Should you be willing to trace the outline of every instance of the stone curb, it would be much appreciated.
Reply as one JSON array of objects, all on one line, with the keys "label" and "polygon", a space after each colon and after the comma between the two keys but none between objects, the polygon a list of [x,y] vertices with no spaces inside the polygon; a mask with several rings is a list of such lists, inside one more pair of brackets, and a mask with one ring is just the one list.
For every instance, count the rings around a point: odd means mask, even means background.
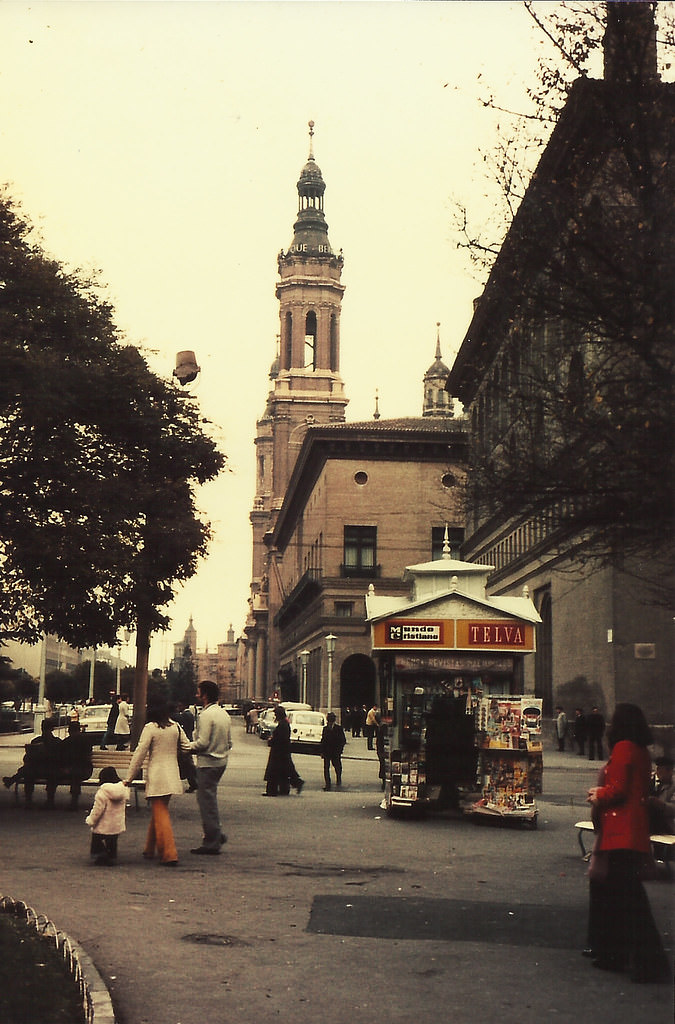
[{"label": "stone curb", "polygon": [[32,925],[38,933],[53,937],[57,949],[63,953],[65,963],[81,995],[87,1024],[116,1024],[116,1019],[108,989],[93,962],[81,946],[60,930],[48,919],[22,901],[18,901],[6,895],[0,895],[0,912],[11,913],[24,919],[28,925]]}]

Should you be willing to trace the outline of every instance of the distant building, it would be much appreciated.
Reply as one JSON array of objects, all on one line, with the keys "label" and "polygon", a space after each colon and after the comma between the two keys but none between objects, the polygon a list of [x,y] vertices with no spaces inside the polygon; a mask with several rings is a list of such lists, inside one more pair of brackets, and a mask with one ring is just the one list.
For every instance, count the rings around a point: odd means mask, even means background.
[{"label": "distant building", "polygon": [[3,656],[10,658],[14,669],[22,669],[35,679],[39,679],[43,658],[45,673],[57,670],[69,673],[84,661],[91,660],[91,651],[81,651],[71,647],[67,643],[52,635],[46,635],[43,640],[34,645],[30,645],[13,641],[5,641],[2,648]]},{"label": "distant building", "polygon": [[277,692],[287,700],[304,694],[313,705],[326,705],[326,634],[337,636],[332,665],[336,674],[336,701],[345,705],[374,699],[374,665],[370,657],[370,634],[365,622],[365,592],[370,582],[383,592],[404,593],[402,575],[406,565],[441,555],[443,532],[448,524],[455,549],[463,538],[464,512],[462,502],[467,435],[464,421],[453,421],[453,402],[444,387],[448,369],[442,361],[438,330],[435,358],[425,375],[421,417],[383,421],[377,408],[372,422],[345,423],[347,400],[339,371],[343,257],[332,250],[324,214],[325,183],[313,155],[313,125],[310,121],[310,154],[297,182],[298,210],[291,247],[278,256],[280,330],[277,356],[270,369],[271,390],[256,433],[256,494],[251,515],[253,546],[250,608],[245,630],[247,696],[268,697]]},{"label": "distant building", "polygon": [[172,662],[172,666],[174,670],[179,671],[182,665],[187,661],[193,660],[196,653],[197,645],[197,635],[192,616],[190,616],[188,626],[186,629],[182,640],[174,644],[174,652]]},{"label": "distant building", "polygon": [[192,663],[196,683],[209,678],[218,684],[221,701],[228,702],[240,699],[244,696],[243,692],[242,677],[239,673],[241,641],[235,639],[234,631],[231,624],[227,632],[227,640],[218,644],[215,651],[209,651],[208,644],[203,652],[197,649],[197,632],[191,615],[182,641],[174,644],[174,656],[171,667],[177,672],[188,662]]},{"label": "distant building", "polygon": [[239,643],[236,639],[231,623],[227,633],[227,641],[218,644],[217,651],[217,661],[216,680],[223,698],[227,703],[243,698],[245,694],[241,679],[237,672],[238,666],[238,659]]},{"label": "distant building", "polygon": [[277,262],[279,276],[276,293],[279,303],[280,329],[277,354],[268,374],[272,384],[263,415],[256,424],[256,491],[250,518],[253,533],[252,572],[248,617],[245,629],[247,658],[246,681],[248,696],[264,697],[274,690],[279,656],[276,633],[272,621],[277,609],[269,605],[270,573],[276,571],[267,544],[273,532],[296,459],[309,425],[344,422],[347,400],[339,370],[341,305],[344,287],[341,283],[343,256],[332,251],[324,211],[325,182],[313,154],[313,122],[310,122],[310,151],[297,183],[298,210],[289,249],[280,251]]},{"label": "distant building", "polygon": [[273,565],[269,586],[269,608],[275,610],[270,622],[278,637],[277,687],[284,699],[305,699],[316,707],[327,708],[328,686],[326,635],[334,635],[330,704],[339,708],[373,703],[376,696],[375,665],[371,658],[371,636],[366,620],[366,592],[373,587],[377,594],[401,597],[409,591],[403,575],[407,565],[442,558],[444,537],[458,553],[464,534],[464,481],[468,438],[466,422],[444,417],[418,417],[309,427],[268,546]]}]

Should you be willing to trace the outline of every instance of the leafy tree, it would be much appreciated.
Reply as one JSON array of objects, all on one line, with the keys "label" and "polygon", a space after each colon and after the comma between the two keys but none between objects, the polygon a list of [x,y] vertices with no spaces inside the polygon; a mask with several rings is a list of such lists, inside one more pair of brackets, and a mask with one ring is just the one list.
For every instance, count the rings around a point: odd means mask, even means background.
[{"label": "leafy tree", "polygon": [[153,374],[137,349],[120,341],[109,304],[99,298],[95,282],[79,272],[69,272],[31,240],[29,227],[4,194],[0,199],[0,348],[4,371],[0,381],[0,565],[4,595],[0,613],[0,636],[34,643],[43,629],[80,648],[113,643],[120,628],[135,628],[138,637],[134,727],[142,728],[147,686],[147,660],[151,633],[170,624],[164,609],[172,598],[174,585],[192,576],[211,534],[195,505],[194,488],[217,475],[226,461],[203,430],[197,408],[177,387]]},{"label": "leafy tree", "polygon": [[45,675],[45,699],[52,704],[70,702],[76,702],[84,699],[86,692],[82,687],[82,680],[76,681],[72,674],[59,669],[53,669]]},{"label": "leafy tree", "polygon": [[[107,703],[110,693],[116,689],[116,670],[105,662],[96,659],[94,672],[93,691],[94,703]],[[72,669],[71,674],[79,700],[88,699],[91,682],[91,661],[86,659]]]},{"label": "leafy tree", "polygon": [[173,662],[167,673],[167,680],[172,701],[176,703],[181,702],[187,705],[194,703],[196,694],[196,676],[190,646],[185,646],[183,657],[179,661],[178,668],[174,668]]},{"label": "leafy tree", "polygon": [[[648,73],[648,64],[627,59],[634,36],[627,30],[617,59],[625,61],[623,82],[596,82],[580,77],[569,91],[555,131],[521,200],[515,183],[528,181],[515,175],[504,160],[498,169],[516,213],[492,269],[479,310],[469,330],[473,345],[481,338],[483,365],[490,365],[490,336],[510,338],[508,358],[494,356],[489,383],[480,401],[470,500],[479,521],[493,514],[553,517],[561,535],[575,536],[579,558],[621,564],[626,555],[658,560],[673,530],[672,478],[674,313],[672,283],[675,278],[675,86],[663,84]],[[550,31],[558,53],[569,52],[576,71],[598,37],[597,9],[591,23],[561,23]],[[544,66],[535,117],[542,118],[545,85],[562,85]],[[481,260],[494,249],[473,237],[467,242]],[[609,4],[609,18],[625,19],[627,8],[647,5]],[[461,353],[452,374],[467,373],[467,356]]]},{"label": "leafy tree", "polygon": [[150,675],[148,682],[148,704],[157,703],[164,703],[169,701],[169,687],[167,679],[161,669],[155,668]]}]

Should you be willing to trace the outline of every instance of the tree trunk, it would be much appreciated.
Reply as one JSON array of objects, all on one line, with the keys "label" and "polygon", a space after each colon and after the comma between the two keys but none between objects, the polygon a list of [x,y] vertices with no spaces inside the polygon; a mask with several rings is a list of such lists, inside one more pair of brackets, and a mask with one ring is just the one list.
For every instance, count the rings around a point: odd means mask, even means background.
[{"label": "tree trunk", "polygon": [[146,721],[146,713],[149,657],[150,639],[150,628],[139,616],[136,633],[136,658],[133,695],[133,702],[134,708],[131,728],[130,743],[132,751],[137,746],[140,735]]}]

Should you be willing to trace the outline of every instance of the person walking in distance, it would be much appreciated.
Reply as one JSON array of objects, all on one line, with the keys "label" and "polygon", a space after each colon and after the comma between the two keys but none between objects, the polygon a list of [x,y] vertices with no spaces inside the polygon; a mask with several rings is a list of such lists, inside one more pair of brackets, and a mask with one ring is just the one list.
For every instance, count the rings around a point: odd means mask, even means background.
[{"label": "person walking in distance", "polygon": [[565,738],[568,726],[568,720],[566,714],[561,706],[556,706],[555,710],[556,712],[555,729],[559,752],[564,752],[565,748]]},{"label": "person walking in distance", "polygon": [[277,724],[268,740],[269,752],[264,778],[266,782],[266,792],[262,795],[269,796],[288,795],[292,784],[299,795],[305,783],[298,774],[291,757],[291,737],[290,726],[284,706],[277,706],[273,709]]},{"label": "person walking in distance", "polygon": [[599,760],[603,759],[602,739],[605,729],[605,721],[597,706],[593,706],[591,713],[586,717],[586,731],[588,743],[588,760],[594,760],[596,755]]},{"label": "person walking in distance", "polygon": [[366,717],[364,729],[364,734],[367,740],[367,749],[372,750],[374,749],[374,740],[377,728],[377,720],[378,710],[376,705],[373,705],[368,711]]},{"label": "person walking in distance", "polygon": [[116,723],[119,711],[119,698],[115,691],[110,691],[111,707],[107,718],[106,729],[100,745],[100,749],[105,750],[108,743],[112,742],[114,736]]},{"label": "person walking in distance", "polygon": [[231,720],[227,711],[218,704],[219,691],[216,682],[208,680],[198,683],[198,698],[202,705],[195,727],[195,736],[188,749],[197,756],[197,800],[202,821],[203,837],[201,845],[190,850],[193,855],[219,855],[223,844],[227,839],[221,825],[218,803],[218,786],[228,763],[229,752],[232,746],[231,735]]},{"label": "person walking in distance", "polygon": [[320,745],[320,751],[323,761],[324,783],[324,791],[331,791],[331,777],[330,770],[332,765],[336,776],[336,787],[340,788],[342,784],[342,754],[346,741],[344,730],[336,721],[336,716],[333,712],[329,712],[326,717],[327,724],[323,727]]},{"label": "person walking in distance", "polygon": [[577,744],[578,754],[582,757],[585,752],[586,730],[586,719],[581,708],[576,708],[572,725],[573,737],[575,743]]},{"label": "person walking in distance", "polygon": [[[188,752],[179,752],[179,765],[180,777],[188,783],[187,793],[197,792],[197,776],[193,756]],[[189,742],[193,740],[195,721],[195,715],[184,702],[178,701],[174,712],[171,717],[181,726]]]},{"label": "person walking in distance", "polygon": [[118,715],[115,724],[115,729],[114,738],[117,750],[122,750],[126,748],[130,741],[130,723],[129,719],[130,713],[130,708],[128,702],[128,694],[124,693],[120,696],[118,703]]}]

